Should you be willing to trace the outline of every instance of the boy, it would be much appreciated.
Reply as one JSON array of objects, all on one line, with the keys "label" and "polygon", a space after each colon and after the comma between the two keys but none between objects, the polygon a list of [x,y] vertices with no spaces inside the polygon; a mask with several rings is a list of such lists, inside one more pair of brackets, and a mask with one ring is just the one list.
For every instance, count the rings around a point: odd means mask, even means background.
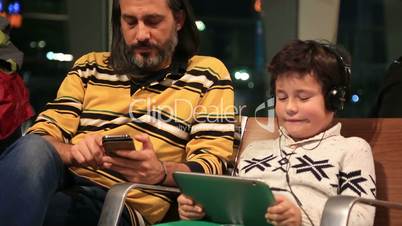
[{"label": "boy", "polygon": [[[341,195],[361,196],[367,198],[375,198],[375,179],[374,164],[370,146],[367,142],[357,137],[344,138],[340,133],[341,123],[335,124],[333,120],[337,110],[342,110],[344,104],[348,97],[348,89],[350,85],[350,68],[336,49],[332,46],[314,41],[304,41],[296,40],[287,45],[274,57],[267,70],[272,74],[271,87],[274,92],[275,102],[276,119],[279,125],[279,137],[274,140],[257,141],[249,145],[242,154],[238,168],[240,176],[263,179],[275,193],[276,204],[267,208],[265,218],[275,225],[295,226],[300,225],[320,225],[320,221],[325,202],[330,196]],[[198,219],[204,216],[201,206],[195,204],[191,198],[182,195],[178,198],[179,206],[179,214],[182,219]],[[374,208],[362,205],[356,205],[352,211],[348,225],[372,225],[374,218]]]}]

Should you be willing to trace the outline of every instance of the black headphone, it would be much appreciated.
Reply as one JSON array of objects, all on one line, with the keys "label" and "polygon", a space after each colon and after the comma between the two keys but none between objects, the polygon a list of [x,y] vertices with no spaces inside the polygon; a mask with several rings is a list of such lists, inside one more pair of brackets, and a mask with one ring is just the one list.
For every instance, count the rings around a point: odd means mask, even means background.
[{"label": "black headphone", "polygon": [[331,88],[329,90],[325,96],[325,105],[327,110],[335,112],[343,110],[348,97],[350,92],[351,70],[351,64],[346,64],[342,56],[340,55],[335,47],[329,44],[325,44],[321,43],[320,45],[328,52],[334,56],[335,56],[342,77],[341,84],[338,84]]}]

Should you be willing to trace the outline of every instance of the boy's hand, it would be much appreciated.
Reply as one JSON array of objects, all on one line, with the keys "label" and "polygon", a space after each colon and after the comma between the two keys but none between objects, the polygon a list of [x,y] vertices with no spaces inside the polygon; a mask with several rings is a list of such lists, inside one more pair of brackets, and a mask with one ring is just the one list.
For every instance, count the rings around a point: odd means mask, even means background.
[{"label": "boy's hand", "polygon": [[275,195],[276,203],[274,206],[268,207],[265,217],[268,221],[275,225],[282,226],[300,226],[301,224],[301,211],[298,206],[297,206],[286,198],[286,197],[281,195],[277,195],[276,197]]},{"label": "boy's hand", "polygon": [[202,219],[205,215],[201,206],[197,204],[189,197],[182,194],[178,197],[179,215],[182,220],[191,220]]}]

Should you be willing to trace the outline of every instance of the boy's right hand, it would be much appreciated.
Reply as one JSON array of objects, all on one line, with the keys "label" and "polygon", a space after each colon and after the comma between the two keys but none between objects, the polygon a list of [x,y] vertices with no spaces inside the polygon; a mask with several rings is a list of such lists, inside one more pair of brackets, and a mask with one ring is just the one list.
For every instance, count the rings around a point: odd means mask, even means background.
[{"label": "boy's right hand", "polygon": [[205,215],[205,214],[202,207],[194,202],[191,198],[182,194],[177,199],[179,208],[178,206],[179,214],[180,218],[184,220],[191,220],[202,219]]}]

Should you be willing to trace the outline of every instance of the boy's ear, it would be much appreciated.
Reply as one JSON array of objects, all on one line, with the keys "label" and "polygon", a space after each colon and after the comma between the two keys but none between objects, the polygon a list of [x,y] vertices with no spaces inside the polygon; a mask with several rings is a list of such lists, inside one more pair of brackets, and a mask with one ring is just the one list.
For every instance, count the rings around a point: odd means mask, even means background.
[{"label": "boy's ear", "polygon": [[183,10],[178,11],[180,12],[175,13],[174,17],[175,19],[176,25],[176,29],[177,31],[181,30],[184,24],[185,20],[186,19],[185,14]]}]

